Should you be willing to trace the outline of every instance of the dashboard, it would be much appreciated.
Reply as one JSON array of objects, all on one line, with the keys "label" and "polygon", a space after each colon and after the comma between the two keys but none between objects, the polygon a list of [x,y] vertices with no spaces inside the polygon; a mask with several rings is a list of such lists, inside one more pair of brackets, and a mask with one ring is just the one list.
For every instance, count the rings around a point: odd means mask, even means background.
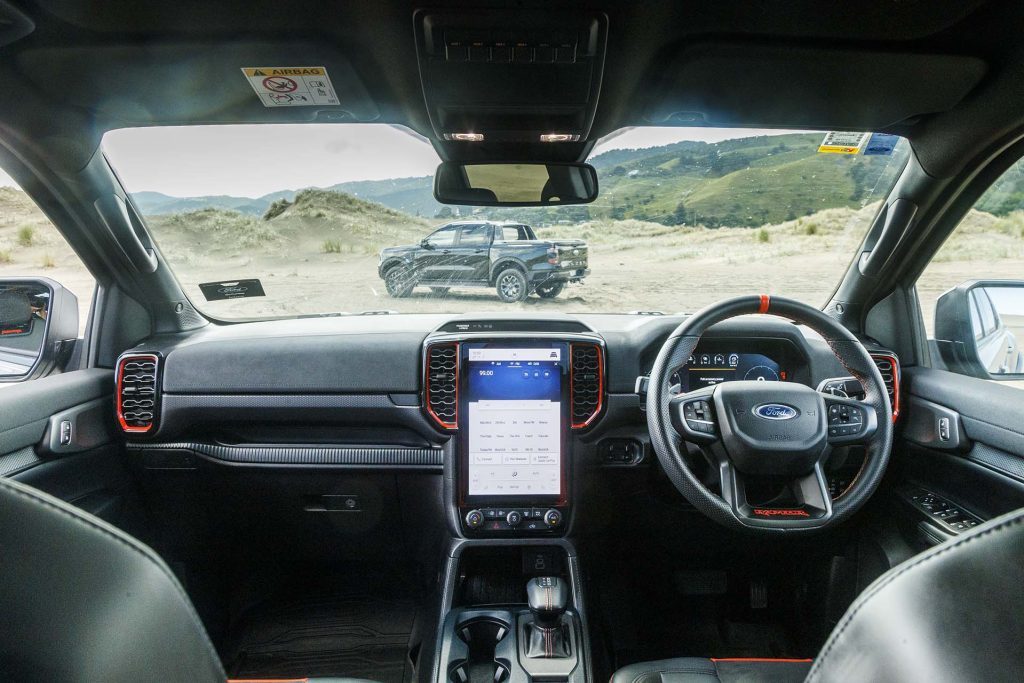
[{"label": "dashboard", "polygon": [[[275,468],[335,469],[407,477],[442,474],[448,528],[461,536],[564,535],[572,530],[582,491],[619,468],[656,469],[638,386],[681,316],[600,315],[490,316],[408,315],[307,319],[206,326],[193,332],[152,337],[121,356],[117,363],[119,418],[143,394],[152,409],[121,424],[129,451],[153,475],[182,468],[258,468],[262,476],[271,476]],[[734,318],[709,329],[688,361],[672,374],[672,391],[686,391],[730,381],[798,382],[814,387],[848,374],[822,339],[807,329],[772,317]],[[386,486],[363,498],[385,508],[390,495]],[[335,504],[305,492],[299,497],[314,509]]]}]

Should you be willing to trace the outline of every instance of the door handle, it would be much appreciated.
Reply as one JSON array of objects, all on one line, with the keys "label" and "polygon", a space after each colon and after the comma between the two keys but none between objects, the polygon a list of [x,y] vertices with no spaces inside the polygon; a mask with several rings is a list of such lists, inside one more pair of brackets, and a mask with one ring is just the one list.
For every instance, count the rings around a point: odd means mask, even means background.
[{"label": "door handle", "polygon": [[442,254],[450,254],[452,250],[446,249],[442,251]]},{"label": "door handle", "polygon": [[477,249],[473,252],[477,254],[483,253],[486,251],[483,249]]}]

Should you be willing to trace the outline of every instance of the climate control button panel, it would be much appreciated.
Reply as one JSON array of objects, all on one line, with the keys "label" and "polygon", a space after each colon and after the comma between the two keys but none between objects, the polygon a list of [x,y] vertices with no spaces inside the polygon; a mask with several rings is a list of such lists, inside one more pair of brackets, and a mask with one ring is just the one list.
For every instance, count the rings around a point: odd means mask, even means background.
[{"label": "climate control button panel", "polygon": [[468,510],[463,517],[464,528],[469,532],[475,532],[507,534],[542,534],[560,531],[564,524],[564,513],[559,508],[510,506],[512,507],[490,507]]}]

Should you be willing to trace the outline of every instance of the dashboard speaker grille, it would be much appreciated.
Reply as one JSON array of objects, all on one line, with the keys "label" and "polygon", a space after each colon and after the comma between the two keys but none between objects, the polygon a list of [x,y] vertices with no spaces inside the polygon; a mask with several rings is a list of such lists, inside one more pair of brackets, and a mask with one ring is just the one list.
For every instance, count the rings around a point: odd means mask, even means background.
[{"label": "dashboard speaker grille", "polygon": [[603,406],[604,378],[604,362],[603,351],[599,345],[591,343],[572,343],[570,351],[572,426],[575,430],[589,426],[599,414]]},{"label": "dashboard speaker grille", "polygon": [[429,345],[426,355],[426,407],[431,418],[444,429],[458,429],[458,357],[459,353],[458,342]]},{"label": "dashboard speaker grille", "polygon": [[899,415],[900,405],[899,385],[900,379],[900,369],[898,360],[895,356],[879,354],[871,354],[874,361],[879,370],[886,387],[892,409],[894,422]]},{"label": "dashboard speaker grille", "polygon": [[116,414],[122,431],[126,433],[143,434],[152,431],[156,425],[159,408],[159,389],[158,378],[160,358],[153,354],[133,354],[120,357],[118,361],[116,379]]}]

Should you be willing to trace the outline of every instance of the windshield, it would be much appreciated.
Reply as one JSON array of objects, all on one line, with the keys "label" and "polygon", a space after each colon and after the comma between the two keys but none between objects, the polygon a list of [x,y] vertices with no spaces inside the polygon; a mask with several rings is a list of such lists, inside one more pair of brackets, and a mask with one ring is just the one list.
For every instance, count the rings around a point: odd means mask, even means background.
[{"label": "windshield", "polygon": [[910,145],[897,136],[843,134],[844,140],[827,140],[822,132],[675,127],[625,129],[598,142],[589,160],[598,172],[600,195],[593,204],[547,208],[504,208],[440,205],[432,197],[432,176],[439,159],[430,143],[405,128],[375,124],[292,124],[143,128],[112,131],[103,138],[103,152],[118,173],[167,261],[195,306],[213,318],[229,319],[385,311],[410,312],[530,311],[535,312],[688,312],[726,297],[763,292],[795,298],[818,307],[827,302],[908,157]]}]

